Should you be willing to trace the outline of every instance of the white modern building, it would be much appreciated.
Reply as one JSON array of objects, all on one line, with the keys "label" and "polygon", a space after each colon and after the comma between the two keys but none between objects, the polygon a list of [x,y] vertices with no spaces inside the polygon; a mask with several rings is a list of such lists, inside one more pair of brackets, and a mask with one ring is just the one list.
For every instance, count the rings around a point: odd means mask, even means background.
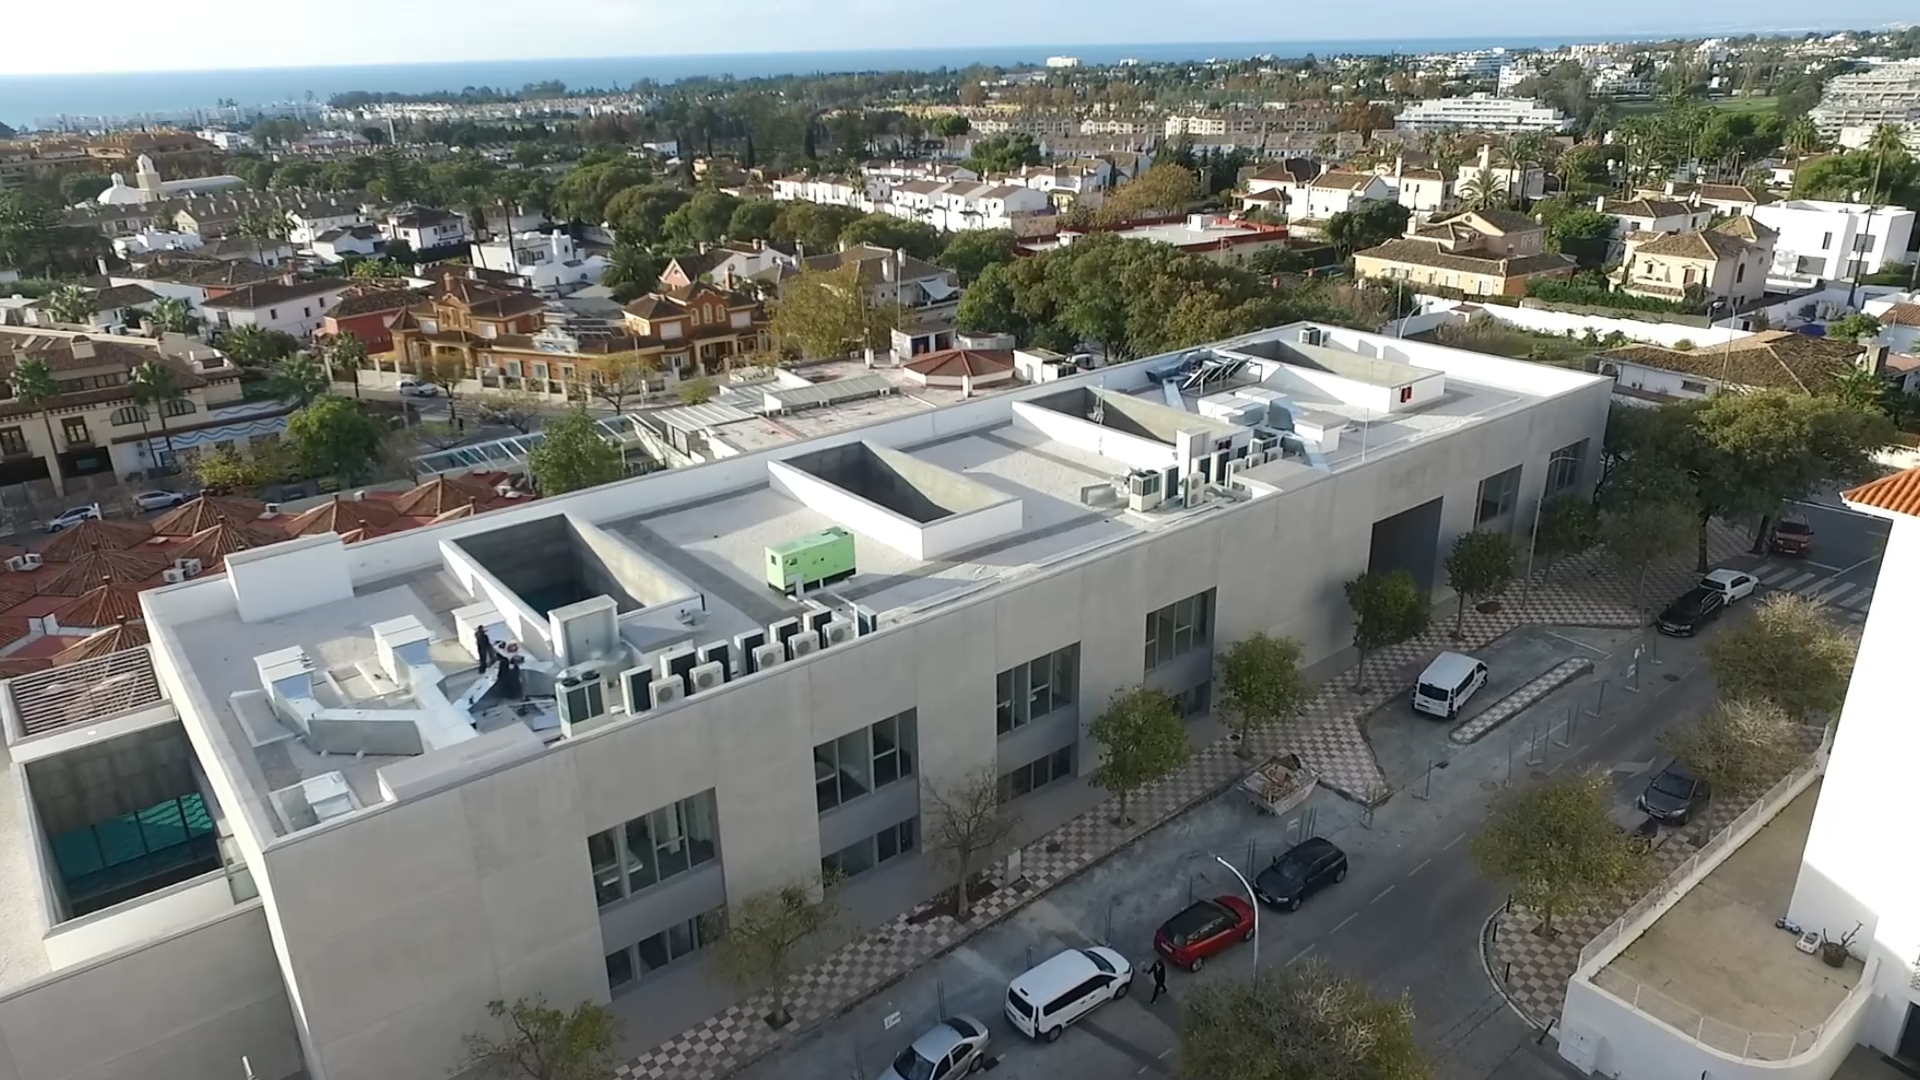
[{"label": "white modern building", "polygon": [[204,300],[200,306],[212,330],[226,330],[250,325],[284,332],[302,340],[310,338],[323,323],[325,312],[339,302],[351,285],[349,281],[337,278],[287,284],[276,282],[244,286]]},{"label": "white modern building", "polygon": [[[1594,938],[1581,953],[1557,1030],[1561,1055],[1582,1072],[1628,1080],[1825,1080],[1836,1075],[1898,1079],[1920,1067],[1920,864],[1905,856],[1904,833],[1920,812],[1911,774],[1920,756],[1920,728],[1912,724],[1907,681],[1913,635],[1920,630],[1920,470],[1909,469],[1843,494],[1852,510],[1890,520],[1891,526],[1844,706],[1819,751],[1699,848],[1645,899]],[[1778,916],[1799,929],[1793,935],[1774,928]],[[1828,958],[1822,941],[1839,945]]]},{"label": "white modern building", "polygon": [[1558,110],[1539,101],[1474,93],[1470,96],[1421,100],[1411,104],[1396,117],[1396,127],[1422,132],[1466,129],[1496,133],[1540,132],[1553,133],[1567,130],[1572,121]]},{"label": "white modern building", "polygon": [[[225,569],[140,595],[151,644],[51,678],[18,677],[3,689],[12,763],[0,871],[25,905],[0,922],[0,1077],[196,1078],[236,1074],[243,1054],[260,1078],[443,1080],[494,997],[614,1001],[615,1013],[697,1022],[719,1005],[701,953],[715,914],[751,895],[839,872],[843,900],[861,919],[890,915],[944,883],[922,848],[924,795],[981,770],[997,771],[1026,829],[1043,830],[1093,803],[1079,776],[1096,760],[1085,726],[1114,692],[1143,684],[1165,691],[1205,731],[1215,648],[1260,629],[1292,636],[1314,662],[1344,652],[1352,632],[1339,584],[1364,571],[1406,569],[1430,589],[1451,539],[1472,528],[1522,531],[1539,497],[1591,487],[1608,409],[1607,379],[1327,326],[1293,324],[1185,354],[1110,367],[767,449],[344,546],[328,533],[229,556]],[[169,856],[104,880],[74,854],[125,814],[187,823],[154,841]],[[779,561],[806,550],[851,575],[820,588],[769,588],[769,549]],[[475,673],[477,633],[517,648],[512,675]]]},{"label": "white modern building", "polygon": [[1825,83],[1821,102],[1809,113],[1824,138],[1850,148],[1862,147],[1880,125],[1893,124],[1904,130],[1908,147],[1920,153],[1920,59],[1872,66],[1866,70],[1836,76]]},{"label": "white modern building", "polygon": [[1792,291],[1820,280],[1833,281],[1876,273],[1889,262],[1905,261],[1916,216],[1913,210],[1898,206],[1795,199],[1757,205],[1750,211],[1755,220],[1779,232],[1768,286],[1778,291]]},{"label": "white modern building", "polygon": [[564,296],[600,283],[610,262],[603,255],[583,252],[571,236],[556,230],[552,233],[526,232],[513,235],[511,251],[506,240],[496,240],[471,245],[473,264],[484,269],[514,273],[526,282],[528,288],[547,296]]},{"label": "white modern building", "polygon": [[470,237],[469,226],[465,217],[460,214],[429,207],[411,207],[390,213],[381,229],[389,240],[399,240],[410,246],[415,253],[466,243]]}]

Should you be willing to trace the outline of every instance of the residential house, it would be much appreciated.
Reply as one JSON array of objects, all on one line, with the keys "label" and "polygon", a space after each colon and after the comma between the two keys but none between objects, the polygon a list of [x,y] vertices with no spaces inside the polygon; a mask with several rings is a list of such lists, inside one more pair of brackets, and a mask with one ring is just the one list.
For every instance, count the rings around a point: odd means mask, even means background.
[{"label": "residential house", "polygon": [[962,180],[976,181],[982,179],[977,172],[963,165],[923,160],[873,160],[863,164],[861,171],[864,176],[885,181],[891,185],[913,180],[933,180],[947,182]]},{"label": "residential house", "polygon": [[352,285],[343,279],[322,279],[314,281],[248,285],[205,300],[201,306],[212,328],[225,330],[251,325],[284,332],[302,340],[310,339],[323,324],[326,311],[339,302]]},{"label": "residential house", "polygon": [[349,257],[366,258],[378,257],[385,247],[386,235],[377,224],[359,224],[329,229],[315,235],[309,246],[314,257],[324,264],[332,265],[346,261]]},{"label": "residential house", "polygon": [[1115,167],[1105,159],[1094,159],[1058,165],[1027,166],[1001,179],[1003,183],[1020,185],[1043,193],[1054,208],[1064,210],[1077,205],[1097,209],[1104,200],[1107,191],[1118,184]]},{"label": "residential house", "polygon": [[479,268],[503,271],[516,275],[532,290],[546,296],[562,296],[601,282],[609,263],[604,255],[585,253],[571,235],[557,230],[550,233],[530,232],[514,234],[510,250],[507,240],[495,240],[472,244],[472,263]]},{"label": "residential house", "polygon": [[660,273],[660,284],[669,290],[683,288],[699,281],[722,283],[733,281],[736,287],[750,286],[767,291],[776,290],[783,278],[797,272],[799,260],[797,256],[763,240],[756,239],[750,242],[725,242],[715,245],[703,245],[698,252],[674,257]]},{"label": "residential house", "polygon": [[[1181,217],[1131,224],[1120,227],[1099,227],[1092,231],[1113,233],[1121,238],[1171,245],[1189,254],[1224,264],[1241,265],[1262,249],[1287,247],[1290,234],[1288,228],[1227,216],[1196,213]],[[1051,237],[1021,242],[1020,248],[1032,254],[1070,245],[1087,233],[1067,229]]]},{"label": "residential house", "polygon": [[903,322],[910,324],[929,324],[950,322],[957,310],[961,290],[956,275],[945,269],[909,256],[902,250],[891,250],[874,245],[860,244],[829,254],[808,257],[801,261],[803,269],[832,271],[850,265],[857,266],[860,279],[869,289],[869,306],[894,305],[901,311]]},{"label": "residential house", "polygon": [[329,339],[348,333],[360,340],[369,355],[390,351],[393,339],[389,323],[407,308],[420,303],[427,298],[426,291],[403,286],[382,283],[355,285],[325,312],[317,337]]},{"label": "residential house", "polygon": [[1484,182],[1490,183],[1494,190],[1504,193],[1509,200],[1530,200],[1542,198],[1546,192],[1546,172],[1540,162],[1519,163],[1494,161],[1492,144],[1482,143],[1477,161],[1459,166],[1456,172],[1456,191],[1467,190],[1470,182],[1476,186]]},{"label": "residential house", "polygon": [[291,282],[294,274],[290,268],[262,266],[249,260],[222,260],[200,257],[198,252],[157,253],[137,266],[108,275],[113,285],[140,284],[159,296],[183,299],[200,317],[208,318],[204,306],[206,301],[247,286]]},{"label": "residential house", "polygon": [[1576,262],[1571,257],[1545,251],[1545,228],[1528,217],[1508,210],[1467,211],[1414,229],[1408,235],[1354,254],[1355,274],[1366,277],[1401,281],[1415,287],[1448,289],[1466,295],[1524,295],[1529,282],[1538,279],[1563,279],[1571,276]]},{"label": "residential house", "polygon": [[110,242],[116,255],[125,260],[132,260],[164,252],[192,252],[204,245],[198,234],[146,228],[132,234],[112,237]]},{"label": "residential house", "polygon": [[1715,209],[1698,201],[1653,197],[1642,194],[1630,199],[1614,199],[1603,196],[1595,197],[1594,209],[1615,219],[1613,238],[1617,241],[1632,239],[1638,234],[1667,234],[1693,232],[1706,228],[1713,220]]},{"label": "residential house", "polygon": [[1862,311],[1880,321],[1882,329],[1875,340],[1889,345],[1894,352],[1909,355],[1920,353],[1920,291],[1910,294],[1895,294],[1866,301],[1862,305]]},{"label": "residential house", "polygon": [[1878,272],[1890,262],[1904,261],[1909,246],[1916,216],[1913,210],[1898,206],[1794,199],[1758,205],[1750,215],[1779,233],[1769,280],[1777,291],[1792,291],[1821,281],[1846,280]]},{"label": "residential house", "polygon": [[765,353],[769,347],[764,308],[755,297],[702,282],[652,293],[626,304],[626,327],[635,338],[659,343],[664,355],[659,369],[683,379],[696,374],[718,375],[731,366],[732,357]]},{"label": "residential house", "polygon": [[[124,334],[141,325],[140,310],[150,309],[161,297],[143,285],[137,283],[118,285],[110,283],[99,287],[86,287],[85,292],[93,307],[91,316],[85,326],[77,329],[108,334]],[[22,312],[26,325],[45,327],[60,326],[48,308],[46,299],[42,298],[25,306]]]},{"label": "residential house", "polygon": [[321,235],[336,229],[346,229],[371,223],[356,205],[316,203],[287,210],[286,217],[289,229],[286,240],[300,249],[310,250]]},{"label": "residential house", "polygon": [[1287,216],[1290,207],[1298,201],[1301,192],[1320,172],[1319,166],[1309,158],[1292,157],[1257,168],[1249,167],[1241,171],[1241,190],[1234,195],[1244,211],[1263,210],[1275,218]]},{"label": "residential house", "polygon": [[[57,495],[96,483],[110,483],[166,466],[175,452],[195,445],[238,444],[283,430],[285,407],[279,402],[244,403],[238,369],[205,343],[169,334],[164,340],[50,330],[0,328],[0,486],[47,483]],[[12,376],[20,361],[30,358],[44,359],[55,376],[60,395],[44,410],[29,410],[13,395]],[[181,395],[158,411],[136,405],[128,387],[133,370],[148,362],[158,362],[169,370]]]},{"label": "residential house", "polygon": [[1423,222],[1452,213],[1459,203],[1454,183],[1441,169],[1426,167],[1408,167],[1403,156],[1396,156],[1389,179],[1400,205],[1407,207],[1414,222]]},{"label": "residential house", "polygon": [[416,254],[466,243],[470,239],[467,219],[459,214],[434,208],[416,206],[389,213],[382,230],[389,239],[404,241]]},{"label": "residential house", "polygon": [[1868,348],[1856,343],[1814,338],[1784,330],[1768,330],[1729,340],[1721,345],[1682,350],[1647,344],[1631,344],[1613,347],[1596,356],[1598,373],[1615,378],[1617,397],[1630,403],[1652,403],[1705,398],[1721,391],[1779,390],[1808,394],[1819,393],[1836,378],[1870,361]]},{"label": "residential house", "polygon": [[1675,301],[1722,301],[1737,307],[1760,298],[1765,292],[1768,269],[1773,263],[1776,233],[1751,217],[1728,218],[1707,229],[1667,234],[1643,233],[1628,237],[1614,283],[1626,294]]},{"label": "residential house", "polygon": [[[789,176],[773,180],[774,199],[786,201],[806,201],[826,205],[846,206],[872,213],[876,201],[884,199],[894,186],[885,180],[877,178],[853,179],[835,176]],[[917,181],[937,185],[944,181]]]},{"label": "residential house", "polygon": [[224,262],[250,261],[269,268],[287,267],[292,262],[294,251],[292,245],[285,240],[230,235],[210,240],[203,239],[199,247],[192,249],[192,254],[200,258]]},{"label": "residential house", "polygon": [[1353,210],[1360,203],[1367,201],[1392,202],[1396,193],[1386,179],[1372,173],[1334,171],[1330,170],[1313,179],[1300,190],[1298,198],[1289,210],[1289,219],[1322,222],[1329,220],[1336,214]]},{"label": "residential house", "polygon": [[1727,216],[1739,216],[1751,214],[1756,207],[1771,204],[1778,200],[1761,187],[1743,184],[1695,183],[1668,180],[1658,187],[1635,189],[1635,197],[1697,202],[1715,213]]}]

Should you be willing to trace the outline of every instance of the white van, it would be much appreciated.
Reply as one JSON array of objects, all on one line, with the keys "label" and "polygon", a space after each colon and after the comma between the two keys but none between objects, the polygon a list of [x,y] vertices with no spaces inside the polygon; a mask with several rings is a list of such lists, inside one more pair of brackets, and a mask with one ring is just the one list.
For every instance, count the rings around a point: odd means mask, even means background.
[{"label": "white van", "polygon": [[1031,1038],[1043,1038],[1050,1042],[1058,1039],[1064,1028],[1106,1002],[1127,995],[1133,975],[1129,960],[1111,949],[1097,946],[1064,951],[1015,978],[1009,985],[1004,1011],[1016,1029]]},{"label": "white van", "polygon": [[1452,652],[1441,652],[1421,674],[1413,691],[1412,702],[1414,710],[1449,720],[1454,719],[1474,694],[1485,685],[1488,677],[1487,665],[1475,658]]}]

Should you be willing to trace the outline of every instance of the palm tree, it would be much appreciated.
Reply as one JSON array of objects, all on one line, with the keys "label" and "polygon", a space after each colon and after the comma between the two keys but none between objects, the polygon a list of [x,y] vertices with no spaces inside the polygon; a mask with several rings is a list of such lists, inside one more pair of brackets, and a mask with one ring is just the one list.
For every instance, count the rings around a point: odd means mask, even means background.
[{"label": "palm tree", "polygon": [[29,356],[17,362],[12,376],[13,395],[26,410],[40,412],[45,425],[52,464],[49,471],[57,495],[64,495],[64,483],[58,464],[58,445],[51,426],[50,407],[60,395],[59,386],[46,360],[38,356]]},{"label": "palm tree", "polygon": [[354,387],[356,400],[361,397],[361,386],[358,376],[359,371],[367,367],[368,357],[364,343],[350,331],[343,331],[325,346],[324,359],[330,372],[348,371]]},{"label": "palm tree", "polygon": [[183,398],[175,373],[168,365],[156,360],[149,360],[138,365],[130,372],[128,384],[130,394],[137,406],[150,409],[157,414],[167,450],[169,468],[173,467],[175,454],[167,421],[171,404]]},{"label": "palm tree", "polygon": [[1871,204],[1877,204],[1880,195],[1879,186],[1883,167],[1889,163],[1904,158],[1906,153],[1903,130],[1898,126],[1893,124],[1882,124],[1876,128],[1863,148],[1865,152],[1871,154],[1874,160],[1873,180],[1868,192],[1867,201]]},{"label": "palm tree", "polygon": [[1783,143],[1789,151],[1798,156],[1804,156],[1815,152],[1823,147],[1824,143],[1817,126],[1810,116],[1802,115],[1788,125],[1783,136]]},{"label": "palm tree", "polygon": [[1505,155],[1515,176],[1515,191],[1510,191],[1510,195],[1517,205],[1532,197],[1528,189],[1529,172],[1532,168],[1543,166],[1547,143],[1543,137],[1534,133],[1527,133],[1516,136],[1509,142]]},{"label": "palm tree", "polygon": [[1891,384],[1883,377],[1863,368],[1850,368],[1834,377],[1828,387],[1828,395],[1845,405],[1864,412],[1883,413]]},{"label": "palm tree", "polygon": [[1465,210],[1487,210],[1504,200],[1503,187],[1489,169],[1480,169],[1472,174],[1461,186],[1458,193]]},{"label": "palm tree", "polygon": [[88,290],[76,285],[64,285],[52,291],[41,303],[42,309],[58,323],[73,325],[90,325],[96,308],[93,296]]},{"label": "palm tree", "polygon": [[251,239],[255,242],[256,261],[264,263],[264,242],[270,240],[277,242],[286,239],[289,229],[285,216],[269,211],[260,210],[243,213],[236,222],[236,230],[240,236]]},{"label": "palm tree", "polygon": [[202,319],[194,313],[191,306],[185,299],[174,297],[163,297],[152,308],[150,323],[160,331],[181,334],[195,334],[201,329]]}]

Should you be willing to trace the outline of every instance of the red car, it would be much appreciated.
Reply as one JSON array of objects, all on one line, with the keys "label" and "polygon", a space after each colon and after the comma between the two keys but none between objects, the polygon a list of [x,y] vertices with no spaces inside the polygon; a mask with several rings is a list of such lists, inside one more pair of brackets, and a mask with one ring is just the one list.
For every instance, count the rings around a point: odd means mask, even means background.
[{"label": "red car", "polygon": [[1154,949],[1169,961],[1190,971],[1199,971],[1206,959],[1239,942],[1251,940],[1255,933],[1255,914],[1246,900],[1232,896],[1220,896],[1215,898],[1197,901],[1164,923],[1155,933]]}]

